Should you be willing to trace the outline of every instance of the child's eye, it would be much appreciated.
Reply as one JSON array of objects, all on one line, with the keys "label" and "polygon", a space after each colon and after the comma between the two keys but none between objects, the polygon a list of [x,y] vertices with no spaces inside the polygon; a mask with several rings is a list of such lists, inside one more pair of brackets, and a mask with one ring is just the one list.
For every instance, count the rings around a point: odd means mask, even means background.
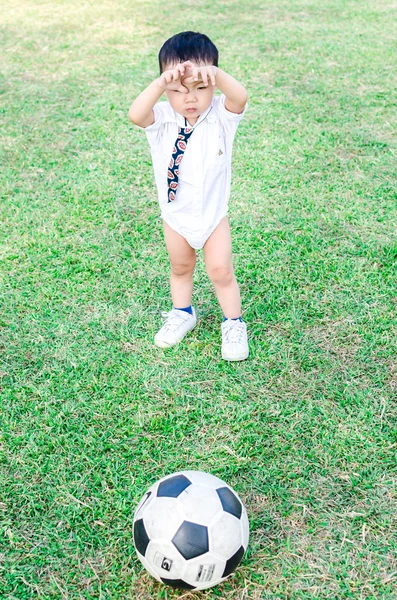
[{"label": "child's eye", "polygon": [[199,87],[197,88],[201,90],[202,89],[206,89],[206,87],[204,86]]}]

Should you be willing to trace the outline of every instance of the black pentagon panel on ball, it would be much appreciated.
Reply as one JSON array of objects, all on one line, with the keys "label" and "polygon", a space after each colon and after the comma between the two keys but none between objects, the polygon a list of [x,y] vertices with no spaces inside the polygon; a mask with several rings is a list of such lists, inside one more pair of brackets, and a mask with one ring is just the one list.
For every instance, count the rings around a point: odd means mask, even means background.
[{"label": "black pentagon panel on ball", "polygon": [[187,521],[184,521],[174,536],[172,542],[183,557],[187,560],[202,555],[209,551],[208,534],[207,527]]},{"label": "black pentagon panel on ball", "polygon": [[231,514],[240,519],[242,512],[242,504],[233,492],[227,487],[223,487],[216,490],[222,504],[223,510]]},{"label": "black pentagon panel on ball", "polygon": [[243,556],[245,551],[242,545],[239,549],[226,563],[224,571],[222,575],[222,578],[226,577],[232,573],[239,564]]},{"label": "black pentagon panel on ball", "polygon": [[135,546],[138,552],[143,556],[145,556],[145,553],[150,540],[147,534],[144,524],[143,519],[138,519],[134,524],[134,540]]},{"label": "black pentagon panel on ball", "polygon": [[161,578],[162,582],[174,588],[184,589],[189,590],[193,590],[196,588],[195,587],[187,583],[182,580],[172,580],[164,578]]},{"label": "black pentagon panel on ball", "polygon": [[157,494],[158,497],[170,497],[177,498],[185,489],[191,485],[191,482],[185,475],[181,474],[169,478],[161,482],[158,487]]}]

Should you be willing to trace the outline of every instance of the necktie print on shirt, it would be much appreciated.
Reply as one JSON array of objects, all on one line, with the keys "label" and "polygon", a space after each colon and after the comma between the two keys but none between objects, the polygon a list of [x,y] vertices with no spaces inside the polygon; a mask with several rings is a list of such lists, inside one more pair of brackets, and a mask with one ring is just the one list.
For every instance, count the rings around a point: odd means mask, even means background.
[{"label": "necktie print on shirt", "polygon": [[167,174],[168,190],[168,202],[174,201],[176,197],[176,192],[178,187],[179,181],[179,166],[182,160],[187,147],[187,143],[194,130],[192,127],[186,127],[184,128],[178,127],[178,135],[172,150],[172,156],[169,165]]}]

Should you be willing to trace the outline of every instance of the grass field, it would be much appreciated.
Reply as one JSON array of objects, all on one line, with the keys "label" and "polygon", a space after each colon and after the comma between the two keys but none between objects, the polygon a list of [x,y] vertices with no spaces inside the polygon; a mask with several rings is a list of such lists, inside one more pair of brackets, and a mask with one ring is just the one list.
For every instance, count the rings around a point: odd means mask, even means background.
[{"label": "grass field", "polygon": [[[397,80],[396,76],[397,4],[391,0],[234,0],[178,2],[107,0],[100,2],[9,0],[1,10],[2,53],[1,270],[0,598],[9,600],[42,599],[144,599],[199,598],[162,587],[145,573],[133,552],[132,529],[133,512],[144,490],[161,476],[183,468],[206,470],[228,481],[245,501],[251,524],[251,544],[240,568],[226,583],[200,595],[204,598],[294,600],[395,599],[397,595],[397,405],[397,234]],[[157,51],[166,38],[187,28],[207,33],[219,47],[221,67],[242,81],[249,91],[249,109],[236,134],[230,215],[235,263],[250,340],[250,360],[234,364],[220,360],[220,309],[199,252],[193,301],[199,316],[198,326],[181,345],[166,352],[153,347],[153,336],[161,324],[160,310],[170,310],[169,269],[146,135],[128,123],[127,112],[134,97],[157,75]]]}]

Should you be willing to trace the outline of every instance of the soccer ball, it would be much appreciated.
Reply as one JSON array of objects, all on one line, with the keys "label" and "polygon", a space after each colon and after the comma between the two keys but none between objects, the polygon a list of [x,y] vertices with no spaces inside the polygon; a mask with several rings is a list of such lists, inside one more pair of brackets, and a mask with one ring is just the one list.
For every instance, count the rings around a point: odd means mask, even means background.
[{"label": "soccer ball", "polygon": [[215,585],[227,578],[239,564],[248,545],[249,533],[249,524],[247,514],[243,504],[231,487],[217,477],[199,471],[183,471],[166,476],[154,484],[143,497],[134,516],[134,542],[138,557],[148,572],[159,581],[176,588],[192,590],[201,590]]}]

